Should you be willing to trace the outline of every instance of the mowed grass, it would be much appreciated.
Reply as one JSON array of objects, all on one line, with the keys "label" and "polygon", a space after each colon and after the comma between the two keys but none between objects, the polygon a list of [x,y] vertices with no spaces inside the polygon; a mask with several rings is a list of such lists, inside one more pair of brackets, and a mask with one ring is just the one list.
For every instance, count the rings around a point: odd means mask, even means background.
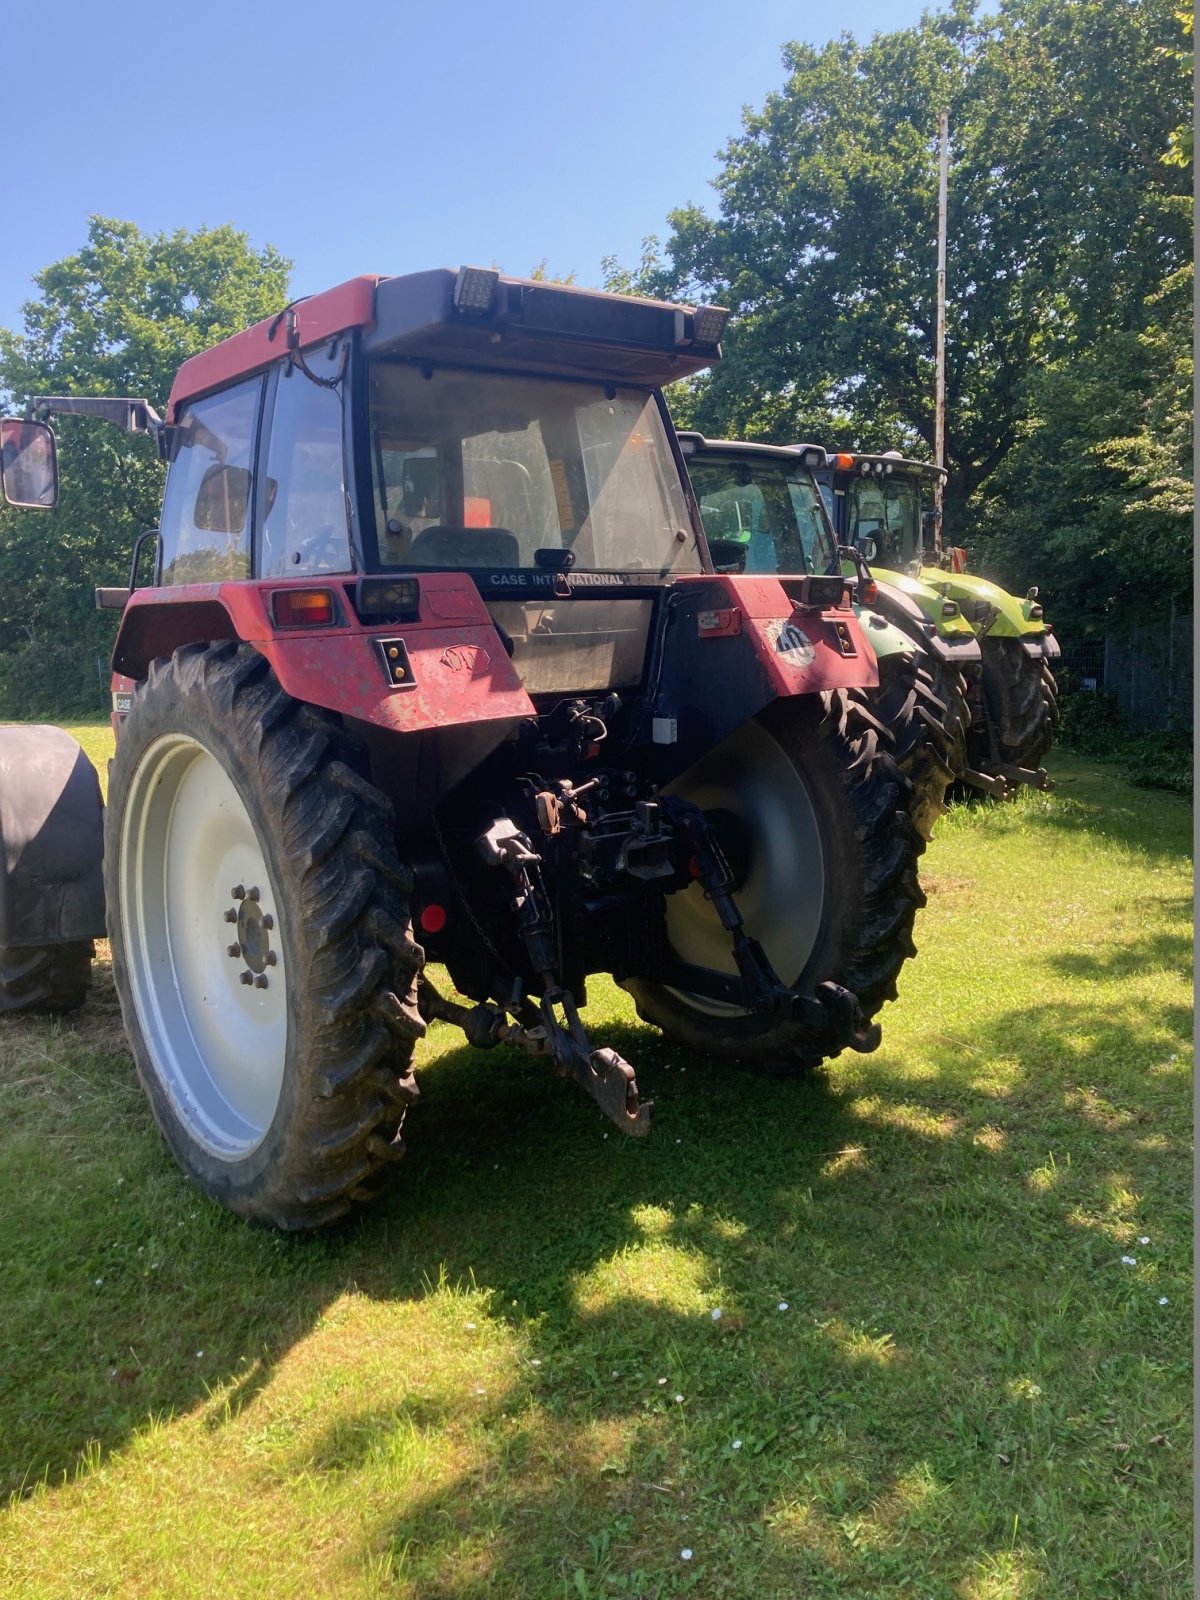
[{"label": "mowed grass", "polygon": [[525,1058],[471,1053],[440,1027],[423,1047],[423,1098],[409,1120],[410,1152],[386,1200],[338,1232],[300,1240],[251,1229],[203,1200],[174,1167],[135,1086],[106,977],[78,1019],[0,1026],[1,1477],[14,1496],[0,1539],[0,1589],[7,1596],[653,1597],[914,1596],[978,1600],[1190,1594],[1190,814],[1182,801],[1129,787],[1111,770],[1058,758],[1058,793],[952,812],[924,860],[929,903],[878,1053],[843,1057],[806,1082],[764,1080],[664,1045],[609,983],[593,985],[589,1027],[633,1061],[658,1110],[651,1141],[626,1143],[579,1093]]}]

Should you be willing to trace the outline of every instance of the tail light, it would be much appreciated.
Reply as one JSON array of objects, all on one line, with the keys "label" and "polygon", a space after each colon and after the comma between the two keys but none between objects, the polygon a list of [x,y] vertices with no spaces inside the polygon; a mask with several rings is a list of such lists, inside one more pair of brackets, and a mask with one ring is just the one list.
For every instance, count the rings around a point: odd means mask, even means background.
[{"label": "tail light", "polygon": [[334,600],[331,591],[324,589],[293,588],[275,591],[272,596],[272,613],[275,624],[280,627],[313,627],[330,626],[335,620]]},{"label": "tail light", "polygon": [[872,606],[878,601],[878,586],[874,579],[860,582],[858,593],[860,604]]}]

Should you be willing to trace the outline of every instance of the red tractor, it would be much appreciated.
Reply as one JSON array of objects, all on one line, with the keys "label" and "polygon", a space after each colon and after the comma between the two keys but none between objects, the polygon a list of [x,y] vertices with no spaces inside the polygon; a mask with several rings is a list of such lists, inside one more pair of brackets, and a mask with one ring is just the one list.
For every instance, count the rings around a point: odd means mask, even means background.
[{"label": "red tractor", "polygon": [[[845,1049],[871,1050],[911,942],[921,844],[890,734],[869,711],[877,659],[851,608],[854,582],[839,575],[743,576],[715,573],[660,386],[717,360],[725,314],[461,269],[353,281],[300,302],[182,365],[163,422],[143,400],[37,398],[4,437],[42,438],[44,477],[25,473],[11,499],[53,503],[51,413],[72,409],[155,434],[168,467],[160,527],[137,541],[130,589],[97,594],[123,611],[113,657],[115,748],[104,833],[104,886],[114,977],[141,1084],[178,1162],[211,1195],[238,1212],[289,1229],[324,1224],[375,1193],[403,1148],[400,1127],[417,1092],[413,1052],[431,1020],[456,1023],[473,1045],[522,1047],[578,1081],[625,1133],[645,1134],[651,1117],[628,1063],[585,1033],[586,977],[608,971],[666,1036],[738,1062],[799,1069]],[[427,963],[443,963],[460,999],[435,988]],[[78,943],[102,931],[86,914],[70,925]]]}]

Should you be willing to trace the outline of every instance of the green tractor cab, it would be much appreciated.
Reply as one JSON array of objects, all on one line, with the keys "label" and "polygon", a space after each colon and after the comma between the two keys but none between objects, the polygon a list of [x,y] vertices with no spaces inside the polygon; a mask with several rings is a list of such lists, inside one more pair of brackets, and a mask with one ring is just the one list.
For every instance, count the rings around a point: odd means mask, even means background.
[{"label": "green tractor cab", "polygon": [[930,610],[951,626],[945,643],[929,629],[924,614],[910,595],[886,596],[859,551],[841,551],[813,473],[827,459],[822,446],[785,447],[707,438],[693,431],[679,434],[715,567],[731,573],[785,575],[790,578],[841,571],[850,590],[853,609],[878,660],[880,683],[872,707],[896,739],[902,770],[914,785],[913,816],[926,839],[930,837],[950,782],[962,775],[967,712],[958,659],[979,663],[979,648],[972,627],[931,589]]},{"label": "green tractor cab", "polygon": [[904,595],[918,607],[936,639],[947,643],[971,633],[979,648],[978,667],[965,669],[970,715],[961,780],[999,795],[1019,783],[1048,789],[1053,785],[1042,764],[1052,744],[1058,713],[1053,664],[1061,652],[1034,588],[1022,599],[984,578],[966,572],[966,552],[959,547],[946,551],[937,566],[925,562],[923,495],[945,474],[939,468],[889,452],[879,455],[839,451],[814,471],[840,543],[863,552],[872,562],[881,586]]}]

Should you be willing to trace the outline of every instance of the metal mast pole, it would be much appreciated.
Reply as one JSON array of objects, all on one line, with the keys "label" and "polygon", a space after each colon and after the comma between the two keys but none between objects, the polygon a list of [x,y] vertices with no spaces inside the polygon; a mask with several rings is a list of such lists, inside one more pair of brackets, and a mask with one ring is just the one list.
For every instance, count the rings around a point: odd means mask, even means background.
[{"label": "metal mast pole", "polygon": [[[935,441],[935,462],[940,467],[945,467],[945,373],[947,214],[948,166],[948,111],[942,110],[939,120],[940,155],[939,164],[937,269]],[[939,478],[934,490],[934,558],[940,558],[942,549],[943,485]]]}]

